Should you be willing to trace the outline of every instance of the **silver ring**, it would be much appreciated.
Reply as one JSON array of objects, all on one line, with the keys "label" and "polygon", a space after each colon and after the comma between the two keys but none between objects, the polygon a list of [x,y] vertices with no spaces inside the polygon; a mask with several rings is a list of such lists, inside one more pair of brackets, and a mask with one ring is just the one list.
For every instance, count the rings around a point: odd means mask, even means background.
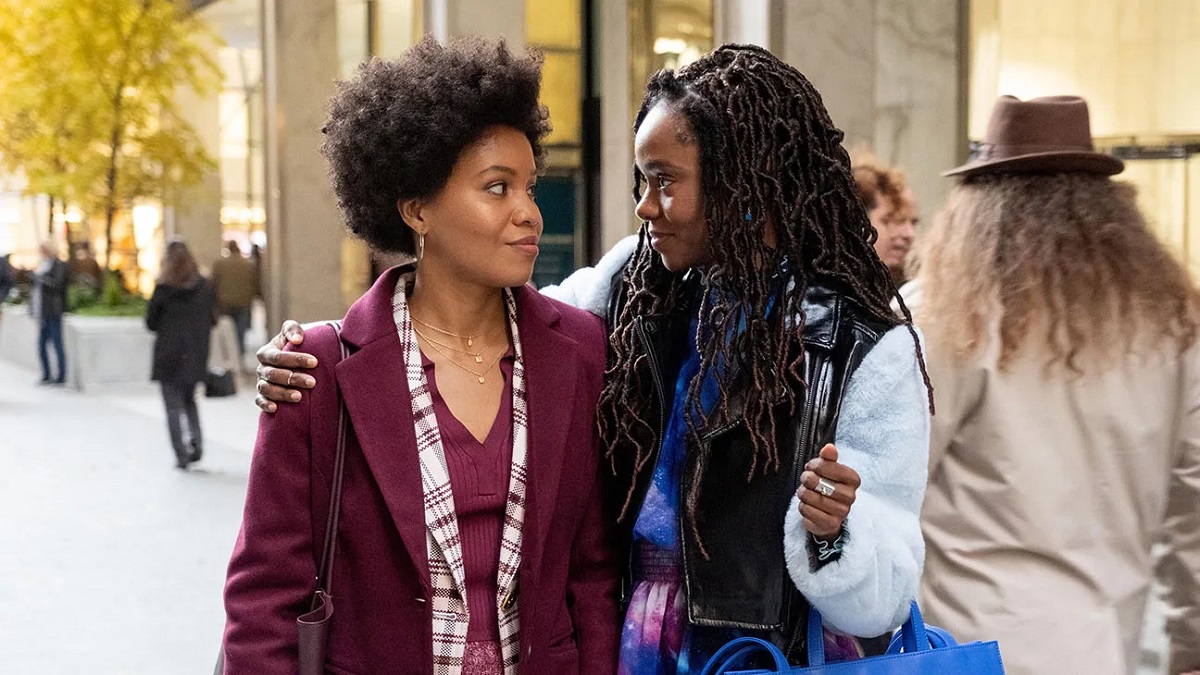
[{"label": "silver ring", "polygon": [[819,478],[817,484],[814,489],[823,496],[828,497],[832,497],[835,491],[835,485],[823,478]]},{"label": "silver ring", "polygon": [[290,371],[285,386],[290,388],[292,386],[291,384],[291,380],[294,373]]}]

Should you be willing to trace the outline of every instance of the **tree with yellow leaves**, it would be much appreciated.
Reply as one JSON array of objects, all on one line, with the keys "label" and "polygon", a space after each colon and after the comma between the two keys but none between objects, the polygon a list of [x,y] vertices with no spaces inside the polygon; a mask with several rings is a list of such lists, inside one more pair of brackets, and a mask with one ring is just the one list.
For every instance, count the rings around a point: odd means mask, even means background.
[{"label": "tree with yellow leaves", "polygon": [[221,73],[210,53],[219,41],[200,19],[174,0],[5,0],[0,5],[0,44],[8,45],[0,56],[0,152],[7,167],[24,171],[32,190],[63,200],[79,201],[92,211],[105,213],[106,268],[112,269],[113,227],[117,212],[141,197],[163,198],[173,187],[195,183],[214,163],[175,103],[176,91],[185,86],[207,95],[219,88]]}]

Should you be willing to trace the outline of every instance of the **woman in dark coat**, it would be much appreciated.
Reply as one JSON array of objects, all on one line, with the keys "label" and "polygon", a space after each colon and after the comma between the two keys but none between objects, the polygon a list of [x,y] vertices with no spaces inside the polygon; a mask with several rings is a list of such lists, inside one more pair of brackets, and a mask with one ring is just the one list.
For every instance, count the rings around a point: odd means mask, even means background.
[{"label": "woman in dark coat", "polygon": [[[176,467],[183,470],[202,457],[202,437],[195,397],[196,384],[203,380],[207,370],[210,330],[214,323],[215,294],[212,285],[199,274],[197,263],[184,241],[173,241],[168,245],[162,267],[162,273],[147,307],[146,322],[148,329],[156,333],[152,373],[152,380],[160,382],[167,415],[168,428],[176,459]],[[186,415],[188,442],[184,440],[183,419]]]}]

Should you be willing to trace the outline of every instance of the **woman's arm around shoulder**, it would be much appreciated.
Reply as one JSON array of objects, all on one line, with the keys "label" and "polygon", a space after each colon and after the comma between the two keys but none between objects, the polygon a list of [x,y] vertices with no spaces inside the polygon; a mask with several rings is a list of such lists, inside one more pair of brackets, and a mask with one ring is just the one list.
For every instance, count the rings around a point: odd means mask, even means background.
[{"label": "woman's arm around shoulder", "polygon": [[842,463],[856,470],[862,479],[855,501],[844,523],[843,548],[837,561],[815,568],[810,561],[808,535],[803,526],[797,498],[793,497],[785,522],[785,553],[788,570],[797,587],[831,626],[856,636],[878,636],[905,621],[910,601],[916,596],[924,561],[924,545],[920,525],[920,513],[926,486],[930,420],[927,391],[919,366],[914,341],[907,326],[899,326],[886,333],[867,355],[851,379],[843,400],[835,443]]},{"label": "woman's arm around shoulder", "polygon": [[[310,497],[312,489],[312,442],[310,421],[314,415],[328,412],[313,410],[314,396],[306,396],[297,405],[281,406],[277,413],[260,415],[259,428],[249,475],[243,519],[229,566],[225,592],[227,619],[224,642],[226,674],[295,675],[298,661],[296,618],[308,610],[316,573]],[[323,327],[309,331],[306,348],[323,356],[318,387],[335,387],[336,346],[336,338],[331,328]],[[317,400],[337,406],[337,397],[321,397]]]}]

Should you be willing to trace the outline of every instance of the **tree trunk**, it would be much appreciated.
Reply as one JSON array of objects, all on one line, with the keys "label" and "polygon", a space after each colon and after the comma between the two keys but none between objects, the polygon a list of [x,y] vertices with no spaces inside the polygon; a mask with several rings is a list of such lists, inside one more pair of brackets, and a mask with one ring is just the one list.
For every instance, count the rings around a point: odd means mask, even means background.
[{"label": "tree trunk", "polygon": [[49,200],[47,226],[47,238],[53,238],[54,213],[55,197],[52,195],[47,195]]},{"label": "tree trunk", "polygon": [[122,86],[118,86],[113,102],[114,108],[114,118],[110,142],[110,159],[106,179],[105,212],[105,236],[106,240],[105,261],[104,267],[106,272],[112,272],[112,252],[114,245],[112,235],[116,209],[118,166],[120,148],[122,140],[121,112],[123,101]]},{"label": "tree trunk", "polygon": [[125,61],[122,67],[120,76],[112,93],[113,119],[110,141],[111,154],[106,179],[105,214],[105,235],[106,239],[105,272],[111,272],[112,251],[113,247],[112,232],[117,204],[118,166],[120,152],[123,139],[123,121],[122,117],[124,91],[128,74],[129,58],[132,43],[143,20],[153,5],[154,0],[142,0],[139,14],[134,21],[129,33],[124,38]]}]

